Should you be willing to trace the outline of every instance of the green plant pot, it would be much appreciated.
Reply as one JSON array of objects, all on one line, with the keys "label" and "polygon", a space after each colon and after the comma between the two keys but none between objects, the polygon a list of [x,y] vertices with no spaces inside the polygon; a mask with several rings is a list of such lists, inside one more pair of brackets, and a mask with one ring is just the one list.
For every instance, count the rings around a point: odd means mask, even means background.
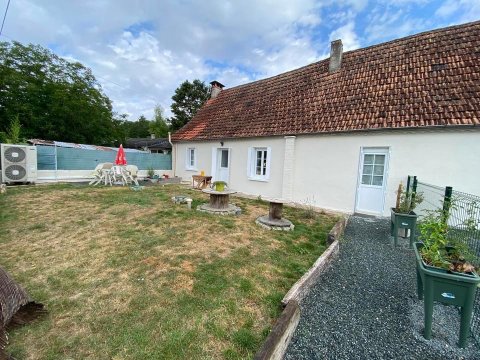
[{"label": "green plant pot", "polygon": [[219,192],[221,192],[225,190],[225,185],[227,185],[223,182],[215,182],[214,187],[215,185],[215,190]]},{"label": "green plant pot", "polygon": [[395,248],[398,244],[398,233],[399,229],[406,229],[410,230],[410,248],[412,248],[415,237],[415,232],[417,219],[418,215],[412,211],[408,214],[401,213],[395,212],[395,208],[391,208],[391,234],[394,238],[394,242]]},{"label": "green plant pot", "polygon": [[424,336],[428,341],[431,337],[431,331],[433,312],[433,302],[437,301],[447,305],[452,305],[461,307],[461,320],[459,341],[458,345],[462,348],[466,346],[468,336],[472,318],[473,308],[477,286],[480,284],[480,277],[474,272],[468,274],[453,272],[443,269],[426,265],[421,256],[420,251],[424,244],[419,242],[414,244],[415,255],[416,257],[417,284],[418,298],[424,300],[425,322],[425,329]]}]

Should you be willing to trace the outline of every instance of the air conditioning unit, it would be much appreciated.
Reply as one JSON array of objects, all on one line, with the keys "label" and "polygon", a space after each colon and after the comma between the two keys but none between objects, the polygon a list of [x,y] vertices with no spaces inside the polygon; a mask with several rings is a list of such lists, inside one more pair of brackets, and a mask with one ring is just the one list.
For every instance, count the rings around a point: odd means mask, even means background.
[{"label": "air conditioning unit", "polygon": [[0,148],[1,165],[2,183],[34,183],[37,179],[37,150],[35,146],[1,144]]}]

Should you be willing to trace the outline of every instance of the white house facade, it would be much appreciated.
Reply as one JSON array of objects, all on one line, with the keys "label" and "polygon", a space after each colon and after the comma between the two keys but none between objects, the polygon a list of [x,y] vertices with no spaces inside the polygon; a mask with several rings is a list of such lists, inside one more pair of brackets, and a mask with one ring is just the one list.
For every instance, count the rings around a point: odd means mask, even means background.
[{"label": "white house facade", "polygon": [[[350,213],[356,212],[377,215],[389,215],[389,208],[395,205],[397,185],[402,181],[405,185],[407,175],[416,175],[424,182],[451,186],[457,190],[480,195],[480,130],[445,130],[403,131],[350,134],[308,135],[224,140],[222,145],[219,141],[184,142],[174,143],[174,158],[175,174],[187,180],[203,171],[215,180],[224,180],[234,189],[253,196],[276,197],[335,211]],[[269,176],[257,179],[252,171],[252,153],[254,149],[267,150],[266,172]],[[188,151],[195,151],[195,167],[187,168]],[[223,164],[228,171],[224,177],[221,161],[222,151],[228,154],[227,162]],[[374,160],[377,154],[377,166],[365,164],[365,158]]]},{"label": "white house facade", "polygon": [[407,175],[415,175],[424,182],[452,187],[457,190],[480,195],[480,65],[475,60],[475,51],[480,45],[480,21],[417,35],[380,45],[343,54],[338,41],[333,42],[331,58],[275,77],[225,90],[219,82],[213,82],[213,96],[189,123],[173,136],[173,166],[175,174],[187,181],[202,172],[216,180],[226,181],[232,189],[255,196],[274,197],[341,212],[387,216],[395,202],[398,185],[406,182]]}]

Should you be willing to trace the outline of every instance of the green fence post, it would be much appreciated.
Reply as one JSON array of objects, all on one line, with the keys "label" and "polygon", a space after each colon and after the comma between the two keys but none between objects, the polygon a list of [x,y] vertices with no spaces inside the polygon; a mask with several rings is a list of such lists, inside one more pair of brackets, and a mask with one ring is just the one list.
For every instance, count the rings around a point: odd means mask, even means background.
[{"label": "green fence post", "polygon": [[415,176],[413,177],[412,192],[411,197],[410,204],[413,204],[416,196],[417,186],[418,185],[417,176]]},{"label": "green fence post", "polygon": [[446,223],[447,223],[451,206],[451,200],[453,188],[451,186],[447,186],[445,189],[443,207],[442,212],[443,210],[443,222]]}]

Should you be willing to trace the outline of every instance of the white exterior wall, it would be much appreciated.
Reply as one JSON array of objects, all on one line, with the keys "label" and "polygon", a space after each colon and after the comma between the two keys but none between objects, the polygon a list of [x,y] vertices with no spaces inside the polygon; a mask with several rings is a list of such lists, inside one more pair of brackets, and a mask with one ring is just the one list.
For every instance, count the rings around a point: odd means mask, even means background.
[{"label": "white exterior wall", "polygon": [[[235,190],[248,194],[256,196],[260,195],[264,197],[280,197],[282,192],[284,152],[284,141],[283,137],[266,137],[264,138],[238,139],[232,140],[224,140],[222,147],[219,141],[179,143],[174,143],[173,163],[176,170],[174,175],[182,177],[186,181],[192,181],[192,175],[199,175],[202,170],[208,175],[216,176],[212,172],[212,148],[230,148],[230,164],[229,187]],[[248,153],[250,147],[271,147],[270,178],[268,181],[249,180],[247,174]],[[195,170],[186,170],[186,149],[192,147],[196,149],[197,162],[197,166]]]},{"label": "white exterior wall", "polygon": [[[452,186],[455,190],[480,195],[480,130],[447,130],[383,131],[348,134],[300,135],[295,138],[279,136],[277,137],[225,140],[223,148],[231,148],[230,179],[230,187],[241,192],[257,196],[291,198],[295,202],[348,213],[354,212],[356,196],[361,147],[388,147],[390,151],[389,166],[387,177],[386,197],[383,215],[388,216],[390,207],[394,205],[399,181],[406,183],[407,175],[416,175],[420,181],[442,186]],[[219,141],[204,142],[174,143],[174,157],[175,175],[191,182],[191,175],[199,174],[202,169],[210,176],[212,167],[212,147],[221,147]],[[266,182],[247,180],[248,147],[271,147],[271,160],[270,180]],[[187,147],[195,147],[197,151],[197,171],[185,170]],[[293,195],[289,185],[293,178]],[[292,163],[290,156],[294,159],[292,168],[288,169]]]},{"label": "white exterior wall", "polygon": [[360,151],[362,147],[388,147],[390,151],[389,169],[387,176],[386,200],[383,215],[388,216],[391,208],[395,204],[397,188],[401,180],[406,186],[406,176],[415,174],[420,181],[440,186],[450,186],[459,191],[480,195],[480,131],[445,130],[441,131],[417,131],[373,132],[357,134],[297,136],[294,198],[297,202],[304,202],[314,197],[315,205],[324,208],[350,213],[354,211],[359,167]]}]

